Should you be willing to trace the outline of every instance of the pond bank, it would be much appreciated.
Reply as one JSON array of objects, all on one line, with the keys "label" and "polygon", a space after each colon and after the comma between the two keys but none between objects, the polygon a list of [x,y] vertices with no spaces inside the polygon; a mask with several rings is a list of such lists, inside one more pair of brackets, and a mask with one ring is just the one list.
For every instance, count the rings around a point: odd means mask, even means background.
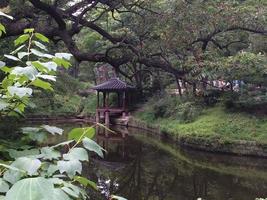
[{"label": "pond bank", "polygon": [[208,137],[208,138],[196,136],[188,135],[181,135],[178,133],[173,133],[166,131],[166,129],[163,130],[161,126],[151,123],[147,123],[134,117],[129,118],[128,126],[131,127],[138,128],[153,132],[156,136],[162,136],[167,138],[181,146],[188,147],[193,149],[211,152],[218,153],[224,153],[240,155],[245,156],[252,156],[263,157],[267,158],[267,145],[255,141],[239,140],[224,141],[219,138],[213,137]]},{"label": "pond bank", "polygon": [[[155,137],[163,137],[168,139],[180,146],[187,147],[193,149],[217,153],[225,153],[246,156],[252,156],[263,157],[267,158],[267,144],[256,142],[258,141],[238,140],[223,140],[215,135],[214,137],[206,137],[198,135],[180,134],[178,132],[174,132],[166,130],[166,128],[159,125],[155,125],[154,123],[148,123],[136,118],[132,116],[129,119],[127,126],[141,129],[152,132]],[[74,122],[86,123],[95,121],[95,117],[93,115],[89,116],[82,116],[84,117],[76,116],[71,117],[69,116],[58,116],[54,117],[50,116],[29,116],[25,119],[33,122],[43,122],[52,121],[57,123],[68,122]],[[121,123],[118,119],[114,123],[118,125],[126,125],[125,122]]]},{"label": "pond bank", "polygon": [[47,122],[51,121],[59,123],[66,122],[74,123],[77,122],[89,122],[93,123],[95,121],[95,117],[94,115],[82,116],[73,116],[65,115],[59,116],[41,115],[29,115],[23,120],[29,121],[34,123],[35,122]]}]

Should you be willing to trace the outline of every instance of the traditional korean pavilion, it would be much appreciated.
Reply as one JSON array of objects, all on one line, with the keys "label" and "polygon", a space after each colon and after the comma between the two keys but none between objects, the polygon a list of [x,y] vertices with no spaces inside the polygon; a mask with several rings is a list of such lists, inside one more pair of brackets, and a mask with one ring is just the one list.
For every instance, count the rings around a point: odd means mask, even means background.
[{"label": "traditional korean pavilion", "polygon": [[[100,117],[104,117],[106,126],[109,127],[110,121],[110,116],[115,116],[113,115],[119,116],[119,115],[124,117],[128,115],[131,96],[131,93],[136,89],[132,86],[122,81],[118,78],[111,78],[111,79],[103,83],[93,87],[92,89],[96,90],[97,92],[97,101],[96,118],[96,122],[100,122]],[[113,100],[111,103],[110,98],[113,93]],[[114,93],[116,97],[115,104],[114,103]]]}]

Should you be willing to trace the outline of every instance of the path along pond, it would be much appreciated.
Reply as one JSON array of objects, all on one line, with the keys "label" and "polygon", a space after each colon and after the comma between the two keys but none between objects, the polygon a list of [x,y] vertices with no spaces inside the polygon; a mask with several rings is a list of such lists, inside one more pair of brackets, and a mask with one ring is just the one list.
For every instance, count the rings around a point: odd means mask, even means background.
[{"label": "path along pond", "polygon": [[[252,157],[242,157],[230,155],[218,154],[197,151],[186,149],[182,149],[170,141],[140,129],[127,128],[123,127],[112,127],[116,134],[107,133],[103,130],[99,130],[94,139],[107,151],[104,159],[94,157],[90,161],[90,166],[84,167],[85,175],[92,180],[97,181],[99,177],[109,179],[118,183],[119,187],[113,192],[130,200],[196,200],[198,197],[206,200],[253,200],[257,197],[267,197],[267,159],[256,158]],[[56,126],[63,128],[67,132],[72,128],[82,126],[86,126],[86,124],[56,124]],[[50,137],[48,143],[56,143],[67,140],[67,134],[59,137]],[[104,199],[96,194],[92,199]]]}]

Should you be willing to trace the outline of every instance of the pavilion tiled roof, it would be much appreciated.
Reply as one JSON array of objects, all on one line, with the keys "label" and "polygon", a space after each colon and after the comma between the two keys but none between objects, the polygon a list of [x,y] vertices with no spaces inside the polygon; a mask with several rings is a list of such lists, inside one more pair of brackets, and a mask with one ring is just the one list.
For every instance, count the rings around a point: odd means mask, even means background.
[{"label": "pavilion tiled roof", "polygon": [[103,83],[93,87],[92,89],[97,90],[113,90],[111,91],[118,90],[129,90],[134,89],[134,87],[122,81],[117,78],[111,78],[111,79]]}]

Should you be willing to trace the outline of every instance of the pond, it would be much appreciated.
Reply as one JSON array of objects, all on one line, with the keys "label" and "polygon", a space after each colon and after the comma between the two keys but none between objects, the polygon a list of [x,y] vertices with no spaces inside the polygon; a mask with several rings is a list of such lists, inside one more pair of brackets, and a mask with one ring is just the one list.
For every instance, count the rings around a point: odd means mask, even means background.
[{"label": "pond", "polygon": [[[250,157],[243,157],[195,151],[187,149],[182,149],[171,142],[143,130],[123,127],[115,127],[116,134],[112,133],[107,133],[103,130],[98,130],[95,140],[107,151],[104,159],[93,157],[89,166],[85,166],[85,175],[89,178],[95,181],[100,177],[117,182],[120,186],[113,192],[130,200],[195,200],[199,198],[207,200],[252,200],[258,197],[267,197],[267,159],[254,158]],[[64,136],[55,140],[65,140]],[[63,126],[67,129],[74,125]],[[96,196],[92,199],[104,199]],[[50,142],[56,142],[52,138]]]}]

